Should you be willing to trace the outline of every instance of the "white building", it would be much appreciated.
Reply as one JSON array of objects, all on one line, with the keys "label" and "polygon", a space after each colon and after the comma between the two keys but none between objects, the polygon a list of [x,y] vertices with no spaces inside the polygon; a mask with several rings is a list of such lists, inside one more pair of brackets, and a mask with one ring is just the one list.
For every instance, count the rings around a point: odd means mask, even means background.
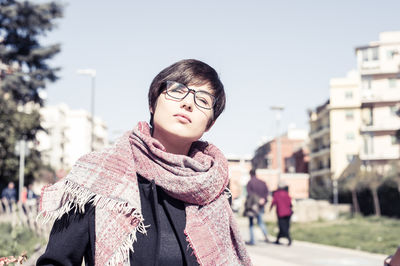
[{"label": "white building", "polygon": [[361,119],[360,86],[360,78],[358,72],[353,70],[349,72],[347,76],[343,78],[332,78],[330,81],[330,102],[329,106],[330,128],[330,154],[331,176],[334,180],[339,178],[341,174],[351,161],[357,156],[358,156],[362,146],[362,139],[360,133],[360,129],[362,125]]},{"label": "white building", "polygon": [[400,119],[395,113],[400,105],[400,32],[385,32],[380,34],[379,42],[372,42],[368,45],[356,48],[357,64],[357,70],[350,71],[346,77],[340,78],[334,78],[330,80],[330,97],[328,101],[309,113],[310,117],[310,162],[309,166],[311,182],[329,178],[335,180],[340,177],[353,158],[359,157],[365,166],[377,165],[388,166],[391,160],[400,160],[400,148],[395,137],[395,132],[400,129]]},{"label": "white building", "polygon": [[372,42],[368,45],[356,48],[357,62],[358,70],[360,74],[361,84],[361,101],[362,123],[360,130],[363,140],[363,147],[360,152],[360,158],[365,165],[387,165],[389,161],[400,159],[400,152],[399,145],[396,141],[395,134],[396,130],[400,129],[400,119],[395,112],[399,108],[400,100],[400,32],[384,32],[379,35],[379,41]]},{"label": "white building", "polygon": [[[41,125],[48,132],[38,132],[37,137],[39,142],[38,149],[41,152],[43,160],[50,164],[56,170],[69,170],[79,157],[91,151],[91,117],[90,113],[84,110],[72,110],[64,104],[53,106],[49,106],[45,107],[40,110],[42,120]],[[99,150],[108,145],[107,125],[100,119],[95,116],[94,125],[94,139],[93,146],[94,150]]]}]

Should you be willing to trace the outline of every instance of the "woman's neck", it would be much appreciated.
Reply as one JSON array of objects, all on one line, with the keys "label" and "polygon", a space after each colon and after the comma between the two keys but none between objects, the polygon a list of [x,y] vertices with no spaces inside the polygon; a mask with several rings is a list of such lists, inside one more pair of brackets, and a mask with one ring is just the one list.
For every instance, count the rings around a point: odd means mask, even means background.
[{"label": "woman's neck", "polygon": [[166,137],[165,134],[161,134],[156,130],[154,130],[152,136],[156,139],[163,145],[167,152],[175,154],[186,155],[187,155],[189,151],[192,144],[192,142],[186,142],[184,139],[171,136]]}]

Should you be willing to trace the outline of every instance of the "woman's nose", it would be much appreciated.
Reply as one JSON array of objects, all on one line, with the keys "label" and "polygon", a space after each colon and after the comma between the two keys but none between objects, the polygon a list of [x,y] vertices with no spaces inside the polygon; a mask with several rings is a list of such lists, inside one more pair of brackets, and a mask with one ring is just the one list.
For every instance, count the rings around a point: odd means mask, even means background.
[{"label": "woman's nose", "polygon": [[183,99],[182,99],[181,103],[181,107],[183,107],[191,111],[192,110],[195,103],[194,100],[194,92],[192,91],[190,91],[188,95]]}]

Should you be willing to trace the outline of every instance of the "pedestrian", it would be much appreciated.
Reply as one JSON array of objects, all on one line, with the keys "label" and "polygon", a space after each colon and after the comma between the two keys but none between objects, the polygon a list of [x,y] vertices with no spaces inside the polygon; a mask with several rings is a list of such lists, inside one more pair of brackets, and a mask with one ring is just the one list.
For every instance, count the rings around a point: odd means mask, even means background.
[{"label": "pedestrian", "polygon": [[182,60],[161,71],[151,82],[148,97],[151,123],[139,122],[135,128],[124,135],[111,147],[99,152],[94,152],[80,158],[67,176],[52,186],[45,188],[41,200],[41,212],[45,219],[58,218],[53,227],[45,253],[38,260],[36,265],[80,265],[84,256],[87,265],[250,265],[251,263],[229,205],[226,189],[228,182],[228,164],[222,153],[212,144],[199,140],[205,132],[210,130],[225,106],[225,91],[217,73],[212,67],[198,60]]},{"label": "pedestrian", "polygon": [[290,235],[290,219],[293,212],[292,211],[291,197],[289,196],[287,183],[282,180],[278,183],[278,188],[273,194],[273,199],[271,205],[270,212],[275,205],[276,207],[276,211],[278,219],[279,231],[275,244],[280,244],[279,240],[283,237],[288,239],[288,245],[290,246],[292,242]]},{"label": "pedestrian", "polygon": [[14,211],[13,210],[13,205],[15,204],[16,200],[16,193],[15,186],[13,182],[9,182],[7,187],[3,189],[2,193],[1,194],[2,201],[6,204],[10,212]]},{"label": "pedestrian", "polygon": [[264,207],[267,202],[269,191],[267,186],[265,182],[256,177],[256,172],[253,168],[250,172],[250,179],[247,185],[247,196],[245,204],[245,216],[249,217],[249,221],[250,241],[246,242],[246,244],[251,245],[255,245],[254,228],[254,218],[257,218],[257,223],[263,234],[265,242],[269,242],[268,237],[268,232],[265,224],[263,218],[264,211]]},{"label": "pedestrian", "polygon": [[33,190],[32,191],[33,185],[31,184],[28,185],[27,194],[27,207],[30,212],[36,212],[37,210],[37,203],[38,195],[35,194]]},{"label": "pedestrian", "polygon": [[20,195],[21,195],[21,199],[20,197],[19,202],[25,215],[27,215],[27,204],[26,206],[27,200],[28,190],[26,186],[23,186],[23,187],[22,191]]}]

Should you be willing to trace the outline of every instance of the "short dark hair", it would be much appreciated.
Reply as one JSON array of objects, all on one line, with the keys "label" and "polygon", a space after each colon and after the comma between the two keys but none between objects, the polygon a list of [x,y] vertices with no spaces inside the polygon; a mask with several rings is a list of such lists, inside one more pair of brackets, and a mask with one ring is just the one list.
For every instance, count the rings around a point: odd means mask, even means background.
[{"label": "short dark hair", "polygon": [[251,177],[256,176],[256,169],[251,169],[249,172],[249,173]]},{"label": "short dark hair", "polygon": [[[149,107],[155,110],[157,98],[158,98],[165,88],[165,81],[175,81],[183,84],[187,86],[192,85],[200,86],[208,84],[214,95],[216,100],[216,102],[213,108],[213,115],[207,126],[207,130],[224,110],[225,106],[226,98],[223,84],[222,84],[216,71],[212,67],[205,63],[194,59],[186,59],[177,62],[169,66],[160,72],[153,80],[150,86],[148,94]],[[151,114],[150,125],[153,126],[153,114]]]}]

